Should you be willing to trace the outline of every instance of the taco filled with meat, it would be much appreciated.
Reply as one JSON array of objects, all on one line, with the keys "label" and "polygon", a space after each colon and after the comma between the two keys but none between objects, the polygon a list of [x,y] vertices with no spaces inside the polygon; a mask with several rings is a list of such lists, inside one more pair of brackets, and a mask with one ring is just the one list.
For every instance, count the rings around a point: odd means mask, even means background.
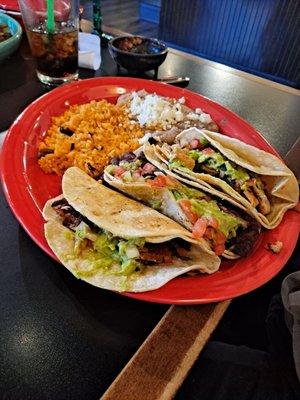
[{"label": "taco filled with meat", "polygon": [[[261,228],[260,224],[245,212],[242,207],[228,196],[224,195],[222,200],[219,196],[213,196],[214,191],[204,191],[190,186],[176,179],[174,174],[165,175],[165,169],[160,170],[146,159],[143,153],[136,155],[132,153],[126,153],[122,156],[113,159],[111,164],[104,170],[104,180],[111,186],[155,209],[179,223],[192,232],[195,239],[204,239],[213,251],[217,254],[232,259],[248,255],[251,251],[259,235]],[[156,159],[153,153],[151,159]],[[185,178],[185,183],[190,183]]]},{"label": "taco filled with meat", "polygon": [[[218,133],[192,128],[182,132],[177,136],[173,145],[163,144],[152,145],[152,149],[155,154],[167,171],[172,171],[179,179],[186,178],[198,184],[198,188],[206,188],[218,191],[220,196],[226,194],[244,207],[265,227],[271,229],[276,227],[280,222],[286,210],[294,207],[298,203],[299,191],[297,181],[294,175],[278,157],[237,140]],[[150,144],[146,145],[145,156]],[[152,153],[150,151],[150,162]]]},{"label": "taco filled with meat", "polygon": [[45,236],[51,249],[64,266],[78,278],[101,288],[117,291],[125,291],[140,292],[157,289],[175,277],[193,271],[198,271],[204,273],[212,273],[218,270],[221,260],[212,252],[204,241],[196,240],[190,232],[175,222],[156,211],[124,196],[102,185],[77,168],[73,167],[67,170],[63,177],[62,186],[63,194],[53,199],[48,200],[42,213],[46,221],[45,228]]}]

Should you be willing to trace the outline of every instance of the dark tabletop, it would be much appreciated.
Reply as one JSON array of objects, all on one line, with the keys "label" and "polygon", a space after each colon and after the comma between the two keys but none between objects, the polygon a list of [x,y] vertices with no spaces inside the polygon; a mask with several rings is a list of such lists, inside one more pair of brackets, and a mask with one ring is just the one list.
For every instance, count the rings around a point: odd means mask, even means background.
[{"label": "dark tabletop", "polygon": [[[220,69],[216,63],[201,64],[177,54],[177,52],[170,52],[165,62],[159,69],[159,77],[174,76],[189,76],[191,80],[188,88],[210,98],[215,101],[230,109],[245,119],[257,129],[276,149],[283,157],[299,136],[300,118],[299,108],[300,104],[299,90],[289,88],[291,93],[279,89],[280,85],[269,83],[263,85],[264,80],[253,76],[253,80],[245,77],[236,75],[234,70],[228,67]],[[27,105],[36,98],[49,90],[39,83],[35,75],[34,64],[26,40],[23,40],[20,50],[10,59],[0,64],[0,132],[7,128],[22,110]],[[112,76],[117,75],[116,65],[109,55],[108,50],[104,49],[102,53],[102,65],[99,71],[80,70],[80,78],[88,78],[96,76]]]},{"label": "dark tabletop", "polygon": [[[89,400],[98,399],[151,331],[168,307],[136,301],[96,288],[76,279],[52,260],[38,248],[19,226],[1,194],[0,210],[1,274],[0,287],[0,398],[13,400],[42,399],[57,400],[64,399]],[[191,77],[190,89],[200,93],[228,107],[243,117],[256,127],[281,155],[285,154],[296,140],[300,126],[299,98],[296,94],[234,74],[230,69],[224,70],[208,65],[200,64],[174,53],[168,55],[167,62],[159,69],[160,76],[182,75]],[[279,290],[282,274],[256,292],[235,300],[212,338],[233,345],[240,344],[266,351],[268,344],[267,333],[264,329],[263,324],[271,297]],[[32,60],[25,39],[16,54],[0,65],[0,131],[5,130],[28,103],[49,90],[37,81]],[[80,77],[116,75],[117,70],[106,49],[102,49],[102,68],[95,73],[87,70],[80,71]],[[179,398],[192,398],[192,394],[184,395],[182,391]],[[193,380],[194,369],[188,379]]]}]

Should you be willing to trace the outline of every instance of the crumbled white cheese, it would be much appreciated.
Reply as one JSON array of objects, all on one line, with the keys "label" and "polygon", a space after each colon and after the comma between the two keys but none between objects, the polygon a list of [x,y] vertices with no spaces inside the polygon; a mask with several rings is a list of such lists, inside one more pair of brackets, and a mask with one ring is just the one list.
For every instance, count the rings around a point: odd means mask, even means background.
[{"label": "crumbled white cheese", "polygon": [[178,103],[173,104],[167,99],[159,96],[155,94],[148,94],[142,98],[135,92],[132,94],[132,98],[130,106],[130,112],[132,116],[136,117],[138,121],[141,126],[151,126],[159,124],[163,126],[164,129],[167,125],[174,124],[184,119],[184,115],[181,108],[181,104],[177,102]]},{"label": "crumbled white cheese", "polygon": [[176,121],[182,121],[184,116],[183,117],[183,113],[179,110],[175,112],[174,116]]},{"label": "crumbled white cheese", "polygon": [[200,120],[200,115],[195,113],[188,113],[187,116],[188,119],[193,120]]},{"label": "crumbled white cheese", "polygon": [[196,108],[196,110],[187,114],[185,108],[181,105],[185,103],[185,98],[183,97],[176,101],[175,99],[171,100],[167,98],[156,95],[156,93],[151,94],[147,94],[136,92],[132,92],[129,110],[130,116],[136,119],[140,125],[146,127],[161,126],[163,130],[170,129],[170,127],[177,124],[178,122],[185,121],[186,124],[190,125],[191,121],[199,121],[203,124],[208,124],[212,122],[212,120],[209,114],[205,114],[200,108]]},{"label": "crumbled white cheese", "polygon": [[202,113],[200,116],[199,120],[204,124],[208,124],[212,122],[211,116],[208,114]]}]

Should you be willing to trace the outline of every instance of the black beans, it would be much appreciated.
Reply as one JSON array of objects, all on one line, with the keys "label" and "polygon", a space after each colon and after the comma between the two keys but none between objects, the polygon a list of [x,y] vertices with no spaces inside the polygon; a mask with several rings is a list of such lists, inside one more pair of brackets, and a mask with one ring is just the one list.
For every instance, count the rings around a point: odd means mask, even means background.
[{"label": "black beans", "polygon": [[75,133],[70,129],[67,127],[66,128],[62,126],[60,128],[60,132],[70,137],[71,136]]},{"label": "black beans", "polygon": [[149,144],[153,145],[151,144],[157,144],[157,140],[155,138],[151,137],[148,139]]},{"label": "black beans", "polygon": [[112,157],[109,163],[113,165],[119,165],[121,161],[124,161],[129,162],[135,160],[136,158],[135,154],[130,152],[127,152],[122,155],[118,157]]},{"label": "black beans", "polygon": [[155,179],[156,177],[157,176],[153,173],[143,173],[142,171],[142,175],[144,178],[148,178]]},{"label": "black beans", "polygon": [[115,157],[111,158],[111,159],[109,163],[113,165],[119,165],[120,159],[118,157]]},{"label": "black beans", "polygon": [[88,162],[89,163],[86,163],[87,168],[90,175],[91,176],[96,180],[99,180],[102,173],[102,171],[98,171],[97,168],[96,168]]},{"label": "black beans", "polygon": [[93,173],[98,170],[94,167],[88,162],[87,165],[88,168],[91,173]]},{"label": "black beans", "polygon": [[103,181],[103,185],[105,186],[109,186],[108,185],[104,179],[104,172],[100,173],[98,177],[94,179],[99,180]]},{"label": "black beans", "polygon": [[47,155],[48,154],[53,154],[54,152],[54,150],[46,148],[42,149],[40,149],[38,153],[38,159],[39,159]]},{"label": "black beans", "polygon": [[128,152],[124,153],[121,157],[120,155],[120,161],[132,161],[136,159],[136,157],[134,153],[130,152]]}]

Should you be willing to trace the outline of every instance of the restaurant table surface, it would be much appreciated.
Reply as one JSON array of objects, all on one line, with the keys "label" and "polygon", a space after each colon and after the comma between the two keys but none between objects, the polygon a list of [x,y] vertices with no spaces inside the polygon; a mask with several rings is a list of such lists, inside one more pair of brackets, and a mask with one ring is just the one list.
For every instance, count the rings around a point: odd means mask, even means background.
[{"label": "restaurant table surface", "polygon": [[[0,211],[1,272],[0,292],[0,397],[4,399],[66,399],[87,400],[99,398],[145,339],[169,307],[137,301],[93,287],[75,278],[66,270],[43,253],[19,226],[12,214],[2,193]],[[202,94],[229,108],[252,124],[275,148],[283,157],[297,139],[300,124],[299,97],[296,92],[238,73],[230,68],[211,63],[198,62],[177,52],[171,52],[158,72],[160,77],[180,75],[190,77],[189,89]],[[214,334],[212,339],[234,344],[241,344],[265,350],[267,338],[263,328],[263,320],[272,294],[279,290],[283,275],[281,274],[261,289],[235,300]],[[26,40],[24,38],[20,49],[11,58],[0,64],[0,132],[6,130],[21,111],[32,101],[49,90],[37,81],[33,63]],[[80,70],[80,78],[117,75],[117,69],[110,57],[107,49],[102,49],[102,65],[99,71]],[[252,330],[260,331],[260,335],[254,343]]]}]

